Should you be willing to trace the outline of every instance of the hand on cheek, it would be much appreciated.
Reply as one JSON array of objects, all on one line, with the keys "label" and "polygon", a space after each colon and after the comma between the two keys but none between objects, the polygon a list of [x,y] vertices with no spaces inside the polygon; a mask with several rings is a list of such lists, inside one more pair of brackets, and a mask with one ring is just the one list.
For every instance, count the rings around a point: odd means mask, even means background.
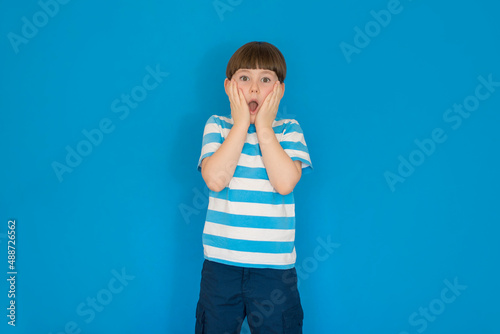
[{"label": "hand on cheek", "polygon": [[277,113],[283,90],[280,82],[276,81],[274,85],[273,89],[266,98],[263,103],[259,111],[256,116],[255,123],[256,128],[263,127],[272,127],[272,124],[276,117]]},{"label": "hand on cheek", "polygon": [[242,91],[238,87],[237,82],[233,79],[228,82],[227,87],[227,94],[230,101],[231,115],[233,119],[234,125],[239,125],[248,127],[250,124],[250,118],[249,109]]}]

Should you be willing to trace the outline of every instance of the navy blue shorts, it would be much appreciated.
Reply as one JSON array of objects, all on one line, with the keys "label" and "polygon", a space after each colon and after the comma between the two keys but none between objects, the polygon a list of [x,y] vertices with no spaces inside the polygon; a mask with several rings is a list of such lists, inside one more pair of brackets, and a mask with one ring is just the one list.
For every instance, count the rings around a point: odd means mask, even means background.
[{"label": "navy blue shorts", "polygon": [[287,334],[297,334],[302,333],[303,312],[297,287],[297,276],[295,268],[283,270],[238,267],[205,260],[203,265],[199,299],[196,311],[196,334],[239,334],[244,319],[246,316],[252,334],[274,333]]}]

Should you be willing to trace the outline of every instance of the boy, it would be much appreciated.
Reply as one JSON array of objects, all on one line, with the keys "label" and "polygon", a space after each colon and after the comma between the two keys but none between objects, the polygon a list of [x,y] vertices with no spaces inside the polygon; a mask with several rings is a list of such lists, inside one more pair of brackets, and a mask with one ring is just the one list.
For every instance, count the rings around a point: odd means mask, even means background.
[{"label": "boy", "polygon": [[276,119],[279,104],[285,89],[286,64],[283,55],[275,46],[265,42],[250,42],[239,48],[230,59],[226,69],[225,90],[230,102],[231,115],[226,117],[212,115],[205,125],[201,155],[197,166],[209,189],[209,202],[203,235],[204,257],[199,299],[196,312],[196,333],[211,334],[231,334],[240,332],[242,322],[246,315],[252,333],[302,333],[303,313],[297,288],[297,275],[294,267],[296,256],[294,244],[295,232],[295,219],[293,189],[301,177],[302,171],[309,172],[312,168],[308,151],[300,125],[294,119]]}]

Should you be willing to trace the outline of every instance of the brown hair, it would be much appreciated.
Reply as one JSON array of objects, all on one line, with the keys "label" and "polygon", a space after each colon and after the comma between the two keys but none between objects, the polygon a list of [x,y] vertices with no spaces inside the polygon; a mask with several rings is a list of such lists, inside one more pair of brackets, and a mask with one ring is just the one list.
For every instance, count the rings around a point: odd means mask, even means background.
[{"label": "brown hair", "polygon": [[250,42],[242,46],[233,54],[228,63],[226,71],[226,75],[228,79],[231,79],[235,72],[241,69],[264,69],[274,71],[276,74],[280,83],[284,82],[286,75],[286,65],[285,60],[281,52],[272,44],[265,42],[261,42],[253,41],[255,42]]}]

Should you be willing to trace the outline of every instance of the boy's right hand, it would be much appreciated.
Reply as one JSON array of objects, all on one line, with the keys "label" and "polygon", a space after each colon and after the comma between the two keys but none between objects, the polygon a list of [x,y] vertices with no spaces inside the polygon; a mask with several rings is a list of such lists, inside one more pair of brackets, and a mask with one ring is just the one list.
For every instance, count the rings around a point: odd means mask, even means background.
[{"label": "boy's right hand", "polygon": [[250,113],[249,109],[242,91],[238,87],[237,81],[233,79],[231,80],[225,79],[228,80],[226,92],[229,98],[232,118],[233,118],[234,126],[240,126],[248,130],[250,123]]}]

